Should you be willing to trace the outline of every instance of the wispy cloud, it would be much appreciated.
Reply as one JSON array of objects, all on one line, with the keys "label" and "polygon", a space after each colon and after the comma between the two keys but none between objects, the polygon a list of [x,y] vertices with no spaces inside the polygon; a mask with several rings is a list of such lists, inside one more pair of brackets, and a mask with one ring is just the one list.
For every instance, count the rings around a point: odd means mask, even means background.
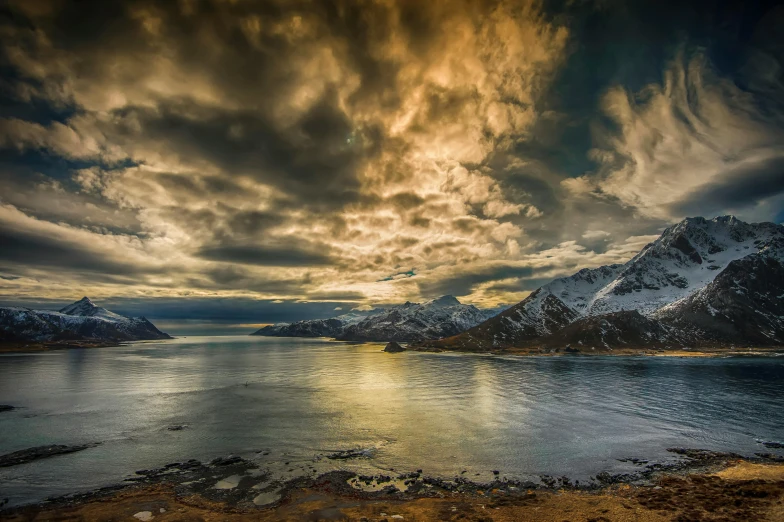
[{"label": "wispy cloud", "polygon": [[614,128],[597,130],[599,146],[589,152],[599,166],[598,174],[563,181],[564,186],[573,193],[613,198],[642,214],[664,219],[677,219],[696,211],[715,212],[730,209],[741,210],[784,191],[784,186],[778,181],[784,159],[782,121],[778,114],[763,111],[752,94],[742,90],[733,82],[716,74],[705,56],[699,53],[689,59],[681,51],[666,70],[661,84],[650,84],[638,92],[629,92],[621,86],[611,87],[602,99],[602,110],[613,122]]}]

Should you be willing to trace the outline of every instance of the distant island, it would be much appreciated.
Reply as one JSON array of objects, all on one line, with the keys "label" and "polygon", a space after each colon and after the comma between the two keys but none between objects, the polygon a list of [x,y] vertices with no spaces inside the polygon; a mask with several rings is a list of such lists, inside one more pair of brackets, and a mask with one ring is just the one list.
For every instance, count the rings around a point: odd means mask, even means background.
[{"label": "distant island", "polygon": [[172,339],[169,335],[161,331],[144,317],[129,318],[95,305],[88,297],[84,297],[59,311],[39,310],[17,307],[0,307],[0,351],[34,350],[60,348],[108,346],[125,341]]},{"label": "distant island", "polygon": [[379,308],[366,311],[354,311],[329,319],[306,320],[287,324],[269,325],[250,335],[288,337],[330,337],[346,341],[373,342],[407,342],[441,338],[462,332],[500,313],[505,308],[480,309],[472,305],[463,304],[455,297],[447,295],[420,304],[408,302],[387,309]]}]

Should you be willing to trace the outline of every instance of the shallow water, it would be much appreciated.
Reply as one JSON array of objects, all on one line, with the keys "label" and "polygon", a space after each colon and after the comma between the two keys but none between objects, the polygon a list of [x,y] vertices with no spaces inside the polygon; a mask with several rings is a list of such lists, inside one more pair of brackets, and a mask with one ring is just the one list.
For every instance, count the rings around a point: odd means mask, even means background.
[{"label": "shallow water", "polygon": [[[424,470],[427,475],[491,479],[493,469],[506,477],[526,480],[545,474],[583,479],[602,471],[629,471],[633,465],[616,460],[628,457],[666,460],[666,447],[681,446],[743,453],[772,452],[757,440],[784,440],[784,358],[684,359],[680,358],[598,357],[523,358],[457,354],[382,353],[383,344],[345,344],[327,340],[244,337],[196,337],[111,348],[0,356],[0,404],[12,404],[20,409],[0,414],[0,454],[46,444],[103,443],[88,450],[0,470],[0,499],[8,497],[13,505],[120,482],[137,470],[195,458],[204,461],[234,453],[296,475],[301,468],[347,468],[365,472]],[[337,461],[317,458],[331,451],[366,448],[371,458]],[[176,432],[168,426],[185,425]]]}]

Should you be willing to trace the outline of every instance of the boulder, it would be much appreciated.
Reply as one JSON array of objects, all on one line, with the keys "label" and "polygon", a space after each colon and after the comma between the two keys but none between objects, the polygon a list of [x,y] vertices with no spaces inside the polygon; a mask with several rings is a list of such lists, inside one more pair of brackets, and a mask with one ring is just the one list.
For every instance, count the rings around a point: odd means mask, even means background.
[{"label": "boulder", "polygon": [[98,445],[94,443],[74,446],[58,445],[41,446],[18,451],[0,456],[0,467],[8,467],[26,463],[45,458],[81,451]]},{"label": "boulder", "polygon": [[384,349],[384,352],[393,353],[397,353],[402,352],[407,350],[401,346],[396,342],[393,341],[388,343]]}]

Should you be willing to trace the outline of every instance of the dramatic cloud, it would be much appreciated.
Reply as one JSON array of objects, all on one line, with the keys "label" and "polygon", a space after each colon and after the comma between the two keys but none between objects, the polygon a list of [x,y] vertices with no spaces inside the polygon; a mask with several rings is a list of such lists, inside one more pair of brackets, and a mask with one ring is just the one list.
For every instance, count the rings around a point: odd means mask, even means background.
[{"label": "dramatic cloud", "polygon": [[584,176],[562,182],[569,191],[603,197],[612,197],[644,214],[665,219],[675,219],[694,209],[714,211],[743,208],[780,193],[784,188],[780,182],[784,160],[783,115],[761,111],[754,97],[726,79],[717,77],[702,55],[687,60],[680,54],[665,72],[663,85],[651,84],[637,93],[630,93],[620,87],[609,88],[602,101],[602,109],[620,131],[597,131],[607,148],[594,148],[588,153],[600,165],[599,176]]},{"label": "dramatic cloud", "polygon": [[138,303],[189,301],[206,310],[217,302],[263,303],[257,323],[291,314],[307,315],[452,294],[484,306],[515,302],[549,279],[585,267],[627,260],[663,226],[688,214],[738,213],[743,218],[772,219],[784,209],[782,50],[776,42],[781,9],[747,9],[740,23],[731,8],[712,17],[680,3],[569,2],[562,6],[538,0],[456,0],[444,2],[238,0],[71,2],[52,0],[10,0],[0,20],[3,105],[0,109],[0,293],[8,300],[77,298],[83,294]]}]

